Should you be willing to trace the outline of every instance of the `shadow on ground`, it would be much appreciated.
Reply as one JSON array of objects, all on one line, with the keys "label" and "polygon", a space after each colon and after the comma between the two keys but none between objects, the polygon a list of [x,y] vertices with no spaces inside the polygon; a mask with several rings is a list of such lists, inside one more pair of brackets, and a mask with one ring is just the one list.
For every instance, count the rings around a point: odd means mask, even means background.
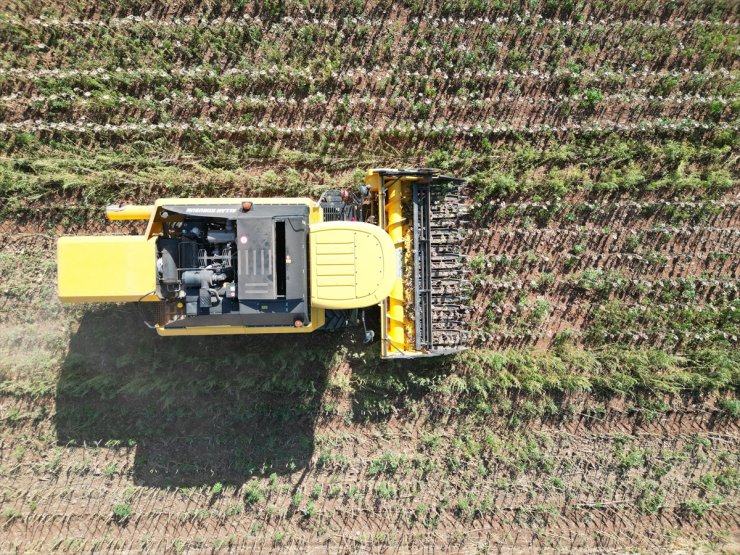
[{"label": "shadow on ground", "polygon": [[85,313],[72,337],[57,388],[56,430],[59,444],[135,445],[134,482],[159,487],[204,485],[217,482],[240,483],[256,471],[291,473],[307,467],[314,452],[314,431],[328,372],[340,338],[329,334],[161,338],[145,327],[135,306],[110,306]]}]

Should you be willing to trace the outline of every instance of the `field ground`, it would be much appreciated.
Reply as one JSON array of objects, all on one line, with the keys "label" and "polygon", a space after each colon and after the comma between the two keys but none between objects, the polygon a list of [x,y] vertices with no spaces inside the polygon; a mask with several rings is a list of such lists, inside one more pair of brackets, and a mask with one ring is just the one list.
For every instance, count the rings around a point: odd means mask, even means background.
[{"label": "field ground", "polygon": [[[0,18],[0,374],[0,552],[215,553],[282,550],[307,552],[737,552],[740,548],[740,402],[737,395],[740,376],[740,248],[738,4],[729,0],[665,2],[588,0],[291,2],[61,2],[3,2]],[[59,306],[55,291],[55,238],[64,233],[136,233],[137,225],[104,223],[101,210],[111,202],[146,202],[161,196],[314,196],[330,186],[354,187],[372,166],[432,166],[469,179],[466,191],[471,207],[466,253],[473,299],[469,312],[473,349],[455,358],[381,364],[378,345],[363,346],[355,331],[306,337],[159,339],[144,327],[137,306]]]}]

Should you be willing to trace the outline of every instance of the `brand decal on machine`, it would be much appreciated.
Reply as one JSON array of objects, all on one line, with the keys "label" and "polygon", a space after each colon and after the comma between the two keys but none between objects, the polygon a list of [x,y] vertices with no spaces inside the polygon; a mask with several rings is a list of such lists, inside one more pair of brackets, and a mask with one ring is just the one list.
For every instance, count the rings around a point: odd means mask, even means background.
[{"label": "brand decal on machine", "polygon": [[198,207],[186,207],[186,213],[191,214],[229,214],[237,212],[238,208],[220,208]]}]

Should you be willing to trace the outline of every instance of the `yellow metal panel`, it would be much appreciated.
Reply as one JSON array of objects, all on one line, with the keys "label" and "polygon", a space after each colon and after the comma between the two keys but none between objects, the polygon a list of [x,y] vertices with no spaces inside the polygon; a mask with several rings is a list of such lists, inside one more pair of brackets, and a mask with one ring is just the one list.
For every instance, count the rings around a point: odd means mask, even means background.
[{"label": "yellow metal panel", "polygon": [[377,193],[379,192],[382,185],[382,178],[381,174],[375,172],[375,171],[371,169],[367,171],[365,178],[365,184],[369,187],[372,192]]},{"label": "yellow metal panel", "polygon": [[355,254],[354,242],[333,244],[329,243],[324,243],[318,238],[315,244],[315,253],[319,255],[348,255],[350,260],[352,260],[351,264],[354,264],[354,252]]},{"label": "yellow metal panel", "polygon": [[141,300],[159,300],[153,293],[156,283],[155,257],[155,239],[147,239],[143,236],[77,236],[59,238],[57,250],[58,266],[58,292],[60,300],[64,302],[128,302]]},{"label": "yellow metal panel", "polygon": [[303,197],[295,198],[289,198],[277,197],[275,198],[164,198],[156,200],[153,206],[152,215],[145,233],[146,237],[151,237],[162,231],[161,227],[155,217],[158,207],[165,205],[188,205],[237,204],[241,206],[242,202],[248,201],[255,205],[306,205],[309,209],[309,224],[321,222],[321,210],[317,203],[311,199]]},{"label": "yellow metal panel", "polygon": [[[362,261],[365,257],[369,257],[371,261],[373,256],[377,258],[377,252],[378,242],[376,236],[364,234],[355,234],[355,251]],[[378,282],[382,279],[382,274],[375,273],[375,279],[361,279],[355,280],[355,295],[359,298],[371,297],[378,286]],[[393,251],[389,251],[388,257],[393,258]],[[372,275],[373,269],[366,270]],[[341,267],[336,270],[341,271]],[[378,303],[382,299],[378,299]]]},{"label": "yellow metal panel", "polygon": [[322,254],[322,264],[334,267],[339,266],[346,265],[349,269],[351,273],[354,273],[354,245],[350,254],[340,254],[322,253],[320,248],[316,249],[318,253]]},{"label": "yellow metal panel", "polygon": [[161,336],[202,336],[225,335],[279,334],[296,333],[309,333],[314,331],[323,326],[325,322],[325,310],[317,307],[312,307],[311,312],[311,323],[300,328],[296,328],[292,326],[281,326],[277,327],[259,326],[252,327],[244,326],[197,326],[186,328],[181,328],[167,329],[156,325],[156,332]]},{"label": "yellow metal panel", "polygon": [[[399,274],[395,280],[389,297],[387,301],[387,330],[389,343],[388,347],[389,351],[406,351],[404,312],[404,295],[402,278]],[[406,220],[403,216],[403,180],[397,180],[387,191],[387,200],[385,210],[388,233],[393,241],[399,259],[403,260],[404,233],[406,225]]]},{"label": "yellow metal panel", "polygon": [[409,223],[404,216],[404,207],[410,204],[410,185],[419,178],[415,176],[394,174],[386,176],[379,170],[368,170],[364,182],[370,189],[377,203],[377,214],[380,226],[388,232],[394,244],[401,269],[388,297],[381,304],[381,358],[392,358],[418,355],[414,345],[408,339],[414,336],[414,320],[406,318],[407,304],[414,301],[405,297],[402,265],[413,263],[415,253],[410,252],[411,231]]},{"label": "yellow metal panel", "polygon": [[304,197],[295,197],[291,198],[281,197],[249,198],[237,198],[232,197],[228,198],[162,198],[155,201],[155,206],[170,205],[183,205],[236,204],[240,204],[246,200],[254,204],[273,205],[295,205],[302,204],[311,207],[316,206],[316,202],[310,198]]},{"label": "yellow metal panel", "polygon": [[348,299],[353,299],[355,296],[355,289],[354,284],[347,286],[338,285],[326,286],[319,286],[322,293],[322,297],[321,301],[322,305],[339,305],[344,306]]},{"label": "yellow metal panel", "polygon": [[148,205],[130,205],[126,206],[114,205],[106,207],[106,215],[108,219],[112,221],[117,220],[149,220],[154,211],[154,206]]},{"label": "yellow metal panel", "polygon": [[319,280],[319,284],[323,280],[325,285],[331,285],[335,284],[340,285],[348,285],[355,286],[355,280],[356,270],[354,265],[327,265],[323,264],[316,264],[316,274]]},{"label": "yellow metal panel", "polygon": [[350,295],[354,298],[356,296],[355,287],[355,274],[350,275],[326,275],[317,277],[317,287],[330,289],[333,288],[346,287],[351,289]]},{"label": "yellow metal panel", "polygon": [[367,223],[338,221],[311,225],[309,229],[309,252],[311,263],[311,305],[327,308],[340,309],[361,308],[377,304],[389,295],[396,277],[396,256],[391,239],[381,228]]}]

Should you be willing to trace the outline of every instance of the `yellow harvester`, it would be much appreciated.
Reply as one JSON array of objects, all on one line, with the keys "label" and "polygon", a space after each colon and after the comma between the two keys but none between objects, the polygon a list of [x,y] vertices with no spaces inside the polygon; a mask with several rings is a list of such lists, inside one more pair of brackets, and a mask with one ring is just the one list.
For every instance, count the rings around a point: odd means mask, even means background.
[{"label": "yellow harvester", "polygon": [[357,194],[334,190],[326,192],[318,202],[305,198],[160,199],[150,206],[110,206],[106,213],[110,220],[148,220],[144,235],[71,236],[58,239],[58,292],[63,302],[142,302],[155,309],[152,325],[161,336],[313,332],[320,328],[335,328],[365,320],[359,309],[380,305],[380,337],[383,358],[408,357],[450,353],[465,348],[465,288],[460,250],[462,205],[459,194],[461,180],[444,176],[433,170],[368,170],[365,184]]}]

